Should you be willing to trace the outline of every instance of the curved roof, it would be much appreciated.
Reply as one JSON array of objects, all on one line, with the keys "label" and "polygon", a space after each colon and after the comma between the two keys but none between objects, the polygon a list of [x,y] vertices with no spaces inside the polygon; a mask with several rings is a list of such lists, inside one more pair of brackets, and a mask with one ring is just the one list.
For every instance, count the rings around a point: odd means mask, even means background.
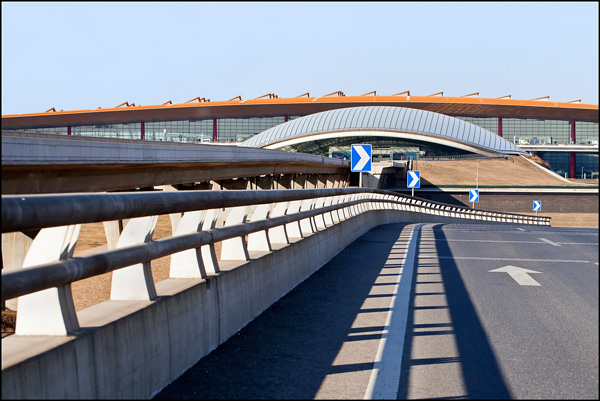
[{"label": "curved roof", "polygon": [[522,154],[526,153],[512,143],[487,130],[465,121],[445,115],[424,110],[390,106],[364,106],[330,110],[298,118],[264,131],[243,142],[239,146],[275,149],[290,145],[335,137],[355,136],[366,137],[391,137],[408,139],[448,146],[482,154]]},{"label": "curved roof", "polygon": [[593,105],[568,102],[555,102],[547,100],[522,100],[506,98],[453,97],[441,96],[410,96],[392,95],[332,96],[327,95],[315,97],[305,96],[290,98],[273,97],[242,100],[240,97],[225,101],[213,101],[198,98],[182,103],[167,102],[160,105],[137,105],[126,102],[116,107],[65,111],[52,108],[46,112],[8,115],[2,115],[2,129],[17,129],[27,127],[50,127],[54,126],[128,123],[144,121],[188,120],[232,118],[267,117],[289,115],[306,115],[333,109],[372,105],[405,107],[426,110],[451,115],[490,117],[547,119],[556,119],[598,122],[598,105]]}]

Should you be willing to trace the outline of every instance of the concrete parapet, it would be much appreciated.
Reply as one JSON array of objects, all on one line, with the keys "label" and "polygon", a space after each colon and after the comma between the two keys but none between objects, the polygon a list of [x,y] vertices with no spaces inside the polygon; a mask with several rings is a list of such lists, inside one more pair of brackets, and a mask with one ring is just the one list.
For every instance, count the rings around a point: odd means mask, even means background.
[{"label": "concrete parapet", "polygon": [[[2,398],[149,398],[173,381],[200,359],[236,333],[248,323],[316,271],[365,232],[381,224],[401,222],[423,222],[445,223],[458,222],[494,224],[499,217],[486,215],[446,205],[435,205],[415,198],[398,200],[394,194],[371,191],[363,192],[347,190],[326,201],[334,204],[347,202],[348,206],[326,212],[336,224],[325,226],[323,217],[312,213],[314,199],[286,193],[279,194],[279,200],[288,202],[286,196],[295,196],[287,209],[289,214],[284,221],[274,220],[281,214],[278,205],[274,206],[273,224],[284,224],[290,227],[286,235],[273,235],[270,244],[272,250],[245,250],[249,260],[220,260],[217,269],[206,269],[207,275],[202,278],[170,278],[156,284],[156,297],[138,300],[110,300],[78,312],[79,329],[64,336],[11,335],[2,339]],[[234,207],[221,214],[205,219],[204,230],[226,225],[229,218],[238,223],[245,220],[247,206],[237,206],[244,213],[236,215]],[[210,205],[210,197],[205,194],[204,207],[220,205],[217,196]],[[252,191],[254,201],[271,197],[259,191]],[[3,295],[8,297],[10,281],[3,281]],[[296,220],[286,220],[299,211],[304,214]],[[238,194],[225,191],[232,202]],[[180,205],[183,211],[196,203],[189,200],[190,206]],[[156,206],[147,212],[157,213]],[[182,194],[176,194],[178,198],[188,198]],[[123,217],[111,214],[111,219]],[[233,259],[235,254],[224,252]],[[324,198],[317,208],[324,206]]]},{"label": "concrete parapet", "polygon": [[2,340],[2,398],[148,398],[169,384],[200,359],[221,344],[292,289],[311,275],[362,234],[380,224],[402,221],[427,221],[427,216],[414,213],[389,210],[379,210],[364,213],[301,239],[291,240],[292,244],[276,244],[276,250],[271,252],[252,253],[250,261],[225,264],[222,272],[210,275],[205,279],[168,279],[156,284],[158,299],[150,301],[107,301],[79,312],[80,330],[75,335],[63,337],[33,336],[8,336]]}]

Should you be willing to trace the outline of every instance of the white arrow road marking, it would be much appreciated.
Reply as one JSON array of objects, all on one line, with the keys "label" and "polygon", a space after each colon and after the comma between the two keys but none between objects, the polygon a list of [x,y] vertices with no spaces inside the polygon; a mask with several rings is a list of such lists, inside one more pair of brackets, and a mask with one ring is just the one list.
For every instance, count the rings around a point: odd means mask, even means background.
[{"label": "white arrow road marking", "polygon": [[543,238],[540,237],[539,239],[547,243],[557,247],[560,247],[561,245],[557,243],[551,241],[547,239]]},{"label": "white arrow road marking", "polygon": [[370,157],[366,151],[362,146],[356,146],[355,149],[358,154],[359,154],[360,158],[360,159],[356,164],[354,168],[356,170],[362,170],[367,163],[370,159]]},{"label": "white arrow road marking", "polygon": [[412,181],[409,183],[409,187],[414,187],[419,181],[419,177],[414,171],[410,171],[408,172],[411,177]]},{"label": "white arrow road marking", "polygon": [[509,274],[519,285],[524,286],[542,286],[527,274],[534,273],[542,273],[540,272],[519,267],[510,265],[496,269],[491,270],[488,272],[505,272]]}]

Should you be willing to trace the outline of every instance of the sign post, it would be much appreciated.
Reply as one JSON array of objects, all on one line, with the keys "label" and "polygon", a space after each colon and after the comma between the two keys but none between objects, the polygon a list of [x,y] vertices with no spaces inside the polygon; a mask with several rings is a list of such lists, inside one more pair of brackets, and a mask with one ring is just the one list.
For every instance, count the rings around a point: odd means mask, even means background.
[{"label": "sign post", "polygon": [[407,176],[407,186],[408,188],[412,188],[412,196],[414,196],[414,188],[420,188],[420,171],[417,171],[409,170]]},{"label": "sign post", "polygon": [[370,172],[372,169],[372,144],[352,144],[351,147],[351,172],[359,172],[359,187],[362,188],[362,178],[363,172]]}]

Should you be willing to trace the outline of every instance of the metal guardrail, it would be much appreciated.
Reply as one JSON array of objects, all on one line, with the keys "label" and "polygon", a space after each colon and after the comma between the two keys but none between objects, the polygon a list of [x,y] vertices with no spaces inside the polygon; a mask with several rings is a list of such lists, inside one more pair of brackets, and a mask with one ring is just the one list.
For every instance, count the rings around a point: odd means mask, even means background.
[{"label": "metal guardrail", "polygon": [[[111,299],[129,299],[152,300],[156,295],[149,262],[171,254],[171,278],[203,278],[220,272],[214,248],[215,243],[222,242],[221,260],[249,260],[249,251],[271,251],[271,243],[290,243],[289,238],[309,235],[369,210],[394,210],[461,219],[513,224],[549,225],[550,218],[472,209],[416,198],[387,191],[365,188],[336,188],[331,189],[293,190],[154,192],[2,196],[2,233],[39,229],[22,268],[2,272],[2,301],[19,297],[18,319],[36,321],[47,316],[63,316],[63,321],[49,323],[53,328],[38,329],[36,325],[23,324],[21,332],[17,321],[17,334],[45,334],[64,335],[78,329],[70,288],[72,282],[113,271]],[[116,249],[88,256],[72,257],[81,224],[119,220],[130,219],[120,236]],[[158,215],[180,213],[182,217],[172,237],[151,241]],[[182,272],[174,265],[187,253],[192,257],[187,259],[194,273]],[[140,289],[139,280],[145,283]]]}]

